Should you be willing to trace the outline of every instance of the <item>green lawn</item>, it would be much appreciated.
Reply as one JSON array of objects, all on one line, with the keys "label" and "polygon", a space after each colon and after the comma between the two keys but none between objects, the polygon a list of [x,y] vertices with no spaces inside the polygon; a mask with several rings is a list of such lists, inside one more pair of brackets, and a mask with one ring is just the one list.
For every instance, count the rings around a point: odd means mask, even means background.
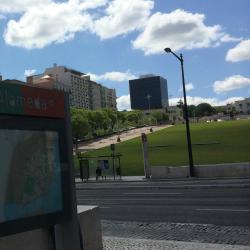
[{"label": "green lawn", "polygon": [[[250,120],[241,120],[237,121],[229,121],[208,123],[190,124],[192,143],[202,143],[217,142],[220,144],[202,145],[203,146],[193,145],[193,152],[194,164],[219,163],[250,162]],[[188,157],[186,140],[185,125],[177,125],[148,135],[149,157],[151,166],[163,165],[176,166],[188,165]],[[121,158],[122,170],[123,175],[143,175],[142,147],[140,138],[137,138],[116,144],[116,150],[124,156]],[[110,154],[110,147],[105,148],[89,152],[87,155],[97,156],[100,155]],[[154,147],[160,145],[175,145],[171,147]]]}]

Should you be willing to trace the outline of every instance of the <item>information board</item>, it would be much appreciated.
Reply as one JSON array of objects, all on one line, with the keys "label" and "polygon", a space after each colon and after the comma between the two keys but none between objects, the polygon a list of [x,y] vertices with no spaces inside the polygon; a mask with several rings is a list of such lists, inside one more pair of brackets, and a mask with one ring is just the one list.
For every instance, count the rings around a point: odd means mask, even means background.
[{"label": "information board", "polygon": [[60,91],[49,90],[13,84],[4,84],[0,83],[0,90],[0,171],[0,236],[11,234],[42,227],[47,227],[59,223],[68,218],[70,214],[69,178],[68,179],[69,165],[69,157],[67,147],[68,141],[66,124],[65,109],[65,94]]}]

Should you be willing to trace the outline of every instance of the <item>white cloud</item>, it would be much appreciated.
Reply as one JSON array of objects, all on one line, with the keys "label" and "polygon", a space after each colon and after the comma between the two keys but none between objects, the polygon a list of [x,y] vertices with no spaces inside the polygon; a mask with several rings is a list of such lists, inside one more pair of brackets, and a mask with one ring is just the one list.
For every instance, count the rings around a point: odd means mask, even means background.
[{"label": "white cloud", "polygon": [[116,101],[117,101],[117,107],[119,111],[126,110],[131,110],[130,97],[130,95],[123,95],[125,96],[118,97]]},{"label": "white cloud", "polygon": [[49,44],[54,43],[58,43],[66,41],[74,37],[75,32],[84,31],[90,28],[92,24],[91,16],[83,12],[82,12],[78,5],[73,1],[62,3],[53,3],[37,7],[29,8],[21,17],[19,21],[11,20],[8,22],[7,27],[4,33],[4,38],[6,43],[10,45],[15,46],[23,47],[27,49],[42,48]]},{"label": "white cloud", "polygon": [[[195,96],[196,97],[187,96],[187,105],[197,105],[201,103],[208,103],[213,106],[222,106],[231,103],[236,102],[234,101],[245,99],[242,97],[231,97],[224,100],[219,100],[216,98],[207,98]],[[168,102],[172,105],[171,106],[177,105],[180,99],[183,101],[183,98],[172,98],[168,100],[170,101]]]},{"label": "white cloud", "polygon": [[103,6],[107,4],[108,0],[69,0],[73,2],[74,2],[79,5],[81,9],[92,9]]},{"label": "white cloud", "polygon": [[240,75],[235,75],[228,77],[221,81],[215,81],[213,85],[214,92],[218,94],[225,92],[250,86],[250,78],[244,77]]},{"label": "white cloud", "polygon": [[[194,89],[194,85],[192,83],[189,83],[185,84],[185,86],[186,92],[190,91]],[[182,92],[183,91],[182,86],[179,90],[179,92]]]},{"label": "white cloud", "polygon": [[33,75],[37,72],[36,71],[35,69],[27,69],[26,71],[25,69],[24,76],[27,77]]},{"label": "white cloud", "polygon": [[208,26],[204,23],[205,18],[205,14],[193,13],[195,14],[180,9],[178,9],[170,13],[162,13],[158,12],[152,15],[147,22],[145,28],[141,34],[132,42],[134,48],[137,49],[143,50],[146,55],[161,53],[163,53],[164,48],[169,47],[173,50],[176,51],[183,49],[206,48],[221,45],[219,44],[223,42],[235,40],[239,40],[238,38],[234,38],[227,34],[222,31],[222,27],[220,25]]},{"label": "white cloud", "polygon": [[[196,96],[192,97],[193,96],[187,96],[187,104],[190,105],[194,105],[196,106],[201,103],[208,103],[213,106],[223,106],[236,101],[245,99],[243,98],[245,97],[231,97],[223,100],[219,100],[216,98],[208,98]],[[124,95],[118,98],[117,99],[117,107],[119,111],[126,110],[131,110],[130,95]],[[170,98],[169,100],[169,104],[172,106],[173,106],[177,105],[180,100],[181,99],[183,102],[183,98]]]},{"label": "white cloud", "polygon": [[151,0],[114,0],[109,3],[109,5],[105,11],[107,15],[95,21],[94,32],[102,39],[106,39],[114,37],[119,35],[126,34],[129,32],[142,28],[147,20],[150,14],[150,12],[154,5],[154,2]]},{"label": "white cloud", "polygon": [[1,12],[6,13],[15,13],[27,11],[29,9],[34,7],[39,8],[40,5],[46,5],[52,3],[52,1],[50,0],[10,0],[4,1],[6,0],[1,0],[0,3],[0,14]]},{"label": "white cloud", "polygon": [[117,82],[123,82],[127,81],[131,79],[135,79],[137,77],[129,72],[130,71],[124,72],[118,72],[114,71],[112,72],[106,72],[105,74],[99,75],[94,74],[90,73],[87,74],[91,76],[91,80],[96,81],[100,81],[105,80]]},{"label": "white cloud", "polygon": [[250,60],[250,39],[246,40],[244,40],[242,41],[233,48],[228,51],[226,57],[226,61],[235,62],[243,61],[246,60]]},{"label": "white cloud", "polygon": [[[6,43],[13,46],[23,47],[27,49],[42,48],[52,43],[61,43],[73,38],[76,32],[89,31],[96,34],[102,39],[113,38],[120,35],[125,35],[130,32],[135,31],[140,31],[141,33],[133,42],[133,48],[143,50],[145,54],[149,54],[162,53],[164,48],[168,46],[175,50],[185,49],[204,48],[218,45],[223,42],[238,41],[240,38],[235,38],[223,32],[220,25],[208,26],[204,25],[205,15],[196,13],[195,14],[178,9],[170,13],[165,14],[160,12],[150,15],[154,5],[154,0],[114,0],[110,1],[106,0],[32,0],[12,0],[6,1],[0,0],[0,20],[2,13],[20,13],[20,19],[11,19],[7,24],[4,34],[4,38]],[[102,7],[101,11],[87,13],[88,10],[99,8]]]}]

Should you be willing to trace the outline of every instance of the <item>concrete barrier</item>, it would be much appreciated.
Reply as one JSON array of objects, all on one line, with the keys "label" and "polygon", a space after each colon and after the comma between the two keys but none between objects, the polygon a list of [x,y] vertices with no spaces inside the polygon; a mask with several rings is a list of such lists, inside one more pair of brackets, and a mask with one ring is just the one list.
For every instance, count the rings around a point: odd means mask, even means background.
[{"label": "concrete barrier", "polygon": [[[194,168],[195,176],[199,178],[203,178],[226,177],[249,177],[250,175],[250,163],[229,163],[225,164],[214,164],[198,165],[194,166]],[[187,166],[176,167],[162,166],[154,166],[152,167],[151,168],[151,178],[153,179],[176,178],[185,178],[189,176],[189,167]]]},{"label": "concrete barrier", "polygon": [[81,231],[83,242],[83,246],[84,250],[101,250],[103,249],[102,238],[102,234],[100,218],[100,211],[99,207],[95,206],[77,206],[78,211],[78,215]]},{"label": "concrete barrier", "polygon": [[228,164],[215,164],[203,165],[199,165],[195,166],[195,175],[198,177],[203,178],[222,177],[245,177],[250,176],[250,163],[232,163]]},{"label": "concrete barrier", "polygon": [[155,166],[151,168],[151,178],[154,179],[171,178],[185,178],[189,176],[189,168],[184,166],[182,167],[178,167],[160,166]]},{"label": "concrete barrier", "polygon": [[[100,217],[100,212],[99,207],[95,206],[78,206],[78,217],[82,236],[83,242],[84,250],[103,250],[102,239],[102,235]],[[52,240],[48,230],[44,229],[38,229],[30,231],[0,238],[0,250],[53,250]]]}]

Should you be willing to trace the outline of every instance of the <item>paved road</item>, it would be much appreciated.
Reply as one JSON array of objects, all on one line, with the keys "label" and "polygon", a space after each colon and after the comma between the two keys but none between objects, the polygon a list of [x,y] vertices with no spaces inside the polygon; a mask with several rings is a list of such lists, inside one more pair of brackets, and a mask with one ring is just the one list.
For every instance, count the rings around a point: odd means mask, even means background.
[{"label": "paved road", "polygon": [[153,222],[193,223],[221,225],[228,226],[250,226],[250,179],[227,179],[223,180],[203,180],[151,182],[131,182],[109,183],[85,183],[77,184],[77,196],[78,204],[87,205],[99,205],[101,208],[101,213],[102,219],[109,220],[130,221]]}]

